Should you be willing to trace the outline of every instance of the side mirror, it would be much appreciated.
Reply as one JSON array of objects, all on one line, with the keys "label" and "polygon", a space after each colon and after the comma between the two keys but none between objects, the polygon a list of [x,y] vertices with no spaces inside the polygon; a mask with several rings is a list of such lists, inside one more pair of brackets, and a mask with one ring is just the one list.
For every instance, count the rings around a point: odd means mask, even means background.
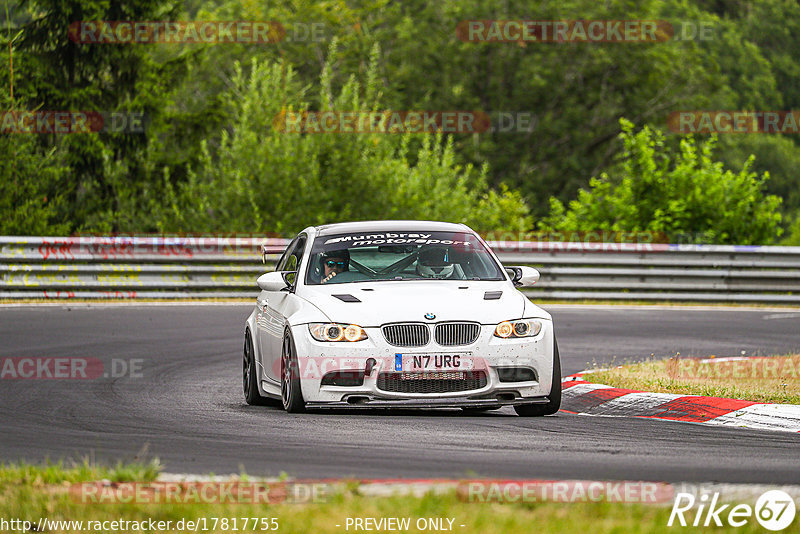
[{"label": "side mirror", "polygon": [[270,292],[280,291],[289,286],[286,280],[285,276],[289,274],[296,274],[294,273],[281,272],[275,271],[277,272],[269,272],[262,275],[257,279],[257,284],[262,290]]},{"label": "side mirror", "polygon": [[515,286],[522,287],[529,287],[534,285],[540,278],[540,274],[538,270],[532,267],[520,266],[516,267],[507,267],[506,270]]}]

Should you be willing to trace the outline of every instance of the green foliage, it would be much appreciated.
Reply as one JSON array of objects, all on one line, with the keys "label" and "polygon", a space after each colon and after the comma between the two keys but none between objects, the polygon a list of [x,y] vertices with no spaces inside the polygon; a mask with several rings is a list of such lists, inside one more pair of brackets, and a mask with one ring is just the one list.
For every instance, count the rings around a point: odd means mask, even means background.
[{"label": "green foliage", "polygon": [[793,215],[792,221],[787,230],[785,239],[779,244],[789,246],[800,246],[800,212],[798,212]]},{"label": "green foliage", "polygon": [[[299,78],[312,84],[322,72],[325,42],[292,40],[299,25],[313,23],[324,24],[326,39],[335,34],[340,44],[338,70],[365,75],[370,48],[378,43],[384,51],[379,64],[385,106],[394,109],[456,109],[527,113],[533,117],[532,127],[516,131],[454,136],[454,148],[461,159],[477,166],[490,162],[489,183],[519,190],[535,213],[544,214],[551,194],[567,201],[598,171],[611,163],[621,148],[616,140],[620,116],[636,117],[637,124],[662,124],[670,111],[680,109],[773,108],[781,99],[780,88],[760,48],[743,33],[749,31],[744,22],[723,19],[693,2],[652,0],[634,3],[622,0],[597,3],[591,0],[545,1],[513,0],[499,4],[477,0],[442,2],[372,0],[365,2],[294,0],[284,3],[241,2],[233,0],[207,0],[197,16],[210,19],[279,20],[289,30],[285,41],[269,47],[232,46],[211,48],[212,59],[200,75],[206,91],[224,87],[216,73],[229,70],[234,61],[285,59],[294,66]],[[711,41],[671,41],[663,43],[604,44],[476,43],[461,41],[454,30],[460,21],[479,19],[518,19],[522,16],[536,20],[585,19],[635,19],[681,21],[707,24],[713,29]],[[766,13],[773,24],[782,23],[773,11]]]},{"label": "green foliage", "polygon": [[[149,115],[147,134],[0,136],[0,203],[3,233],[285,231],[321,221],[393,217],[441,218],[466,222],[482,230],[530,231],[530,212],[553,219],[587,187],[617,194],[626,150],[618,118],[631,117],[637,129],[662,129],[670,111],[698,109],[778,110],[800,107],[800,47],[792,36],[800,32],[800,4],[792,0],[642,0],[543,0],[429,2],[422,0],[286,0],[279,2],[220,0],[7,0],[9,16],[0,33],[0,94],[5,109],[133,111]],[[531,128],[442,138],[385,135],[283,134],[272,130],[271,117],[283,110],[323,109],[327,109],[470,110],[525,113],[532,117]],[[676,238],[689,231],[695,240],[772,242],[777,234],[763,218],[778,217],[773,209],[744,218],[736,211],[750,205],[774,206],[763,194],[749,194],[749,184],[764,180],[737,178],[727,193],[711,187],[707,203],[676,194],[672,205],[648,206],[653,199],[633,187],[631,203],[642,197],[643,206],[605,205],[606,220],[667,232]],[[650,43],[477,43],[460,41],[455,28],[464,19],[539,19],[662,20],[708,26],[711,38]],[[287,30],[286,40],[268,45],[80,45],[69,40],[68,24],[78,20],[278,20]],[[777,209],[788,215],[800,211],[800,136],[728,135],[716,141],[686,140],[695,150],[696,170],[714,177],[713,162],[770,178],[765,191],[785,199]],[[655,149],[677,165],[686,149],[675,135]],[[15,104],[9,101],[9,39],[14,61]],[[719,213],[702,208],[723,199],[727,199]],[[325,53],[333,37],[338,42],[335,57]],[[659,171],[669,183],[683,182],[668,171]],[[705,168],[703,146],[715,152]],[[311,25],[323,27],[314,40]],[[669,185],[662,193],[685,186]]]},{"label": "green foliage", "polygon": [[0,235],[54,235],[63,234],[69,231],[70,226],[59,220],[59,215],[64,207],[64,199],[54,185],[63,181],[67,170],[61,161],[64,156],[64,152],[55,147],[44,152],[37,150],[32,138],[24,135],[0,136],[0,151],[3,155],[0,159],[0,190]]},{"label": "green foliage", "polygon": [[567,210],[558,199],[551,198],[551,214],[539,224],[543,230],[565,232],[598,231],[621,232],[649,232],[667,236],[671,241],[730,244],[757,244],[773,242],[781,233],[780,198],[762,192],[768,173],[760,177],[751,170],[753,159],[748,159],[737,173],[724,169],[722,163],[713,160],[712,155],[716,141],[715,137],[700,143],[690,136],[681,140],[679,152],[674,153],[666,148],[663,134],[646,126],[636,133],[632,123],[622,119],[621,123],[622,160],[608,171],[590,180],[590,189],[579,191],[577,199],[570,202]]},{"label": "green foliage", "polygon": [[251,62],[248,74],[236,63],[229,103],[234,110],[231,131],[223,131],[217,148],[203,142],[201,163],[189,173],[189,180],[170,195],[170,207],[161,217],[163,231],[216,231],[223,220],[226,230],[239,232],[268,231],[291,233],[310,225],[345,220],[389,219],[428,219],[464,222],[484,231],[501,229],[524,230],[532,224],[522,196],[505,188],[490,190],[486,185],[487,166],[479,171],[458,163],[451,139],[426,134],[348,133],[293,133],[275,126],[286,112],[300,114],[308,110],[381,110],[380,93],[376,69],[380,51],[374,47],[364,87],[352,75],[337,94],[331,87],[335,52],[335,41],[320,80],[320,90],[311,103],[292,66],[282,61]]},{"label": "green foliage", "polygon": [[[60,215],[64,208],[65,202],[59,186],[65,181],[68,169],[63,161],[66,155],[64,151],[58,147],[43,149],[36,145],[36,138],[23,134],[0,135],[0,228],[0,235],[56,235],[68,232],[71,227],[60,220]],[[0,110],[15,110],[8,95],[0,88]]]},{"label": "green foliage", "polygon": [[387,56],[384,68],[392,84],[388,98],[398,100],[398,105],[428,109],[480,109],[489,112],[524,112],[533,115],[531,128],[456,138],[458,151],[470,162],[491,162],[490,184],[504,183],[522,192],[535,214],[544,214],[551,194],[565,200],[572,197],[591,175],[611,162],[619,148],[616,143],[619,116],[634,116],[639,123],[662,121],[671,109],[697,108],[719,92],[720,76],[696,42],[586,44],[582,43],[487,43],[461,42],[453,29],[462,20],[529,18],[535,20],[591,19],[609,20],[626,19],[716,20],[685,1],[648,0],[640,2],[579,0],[534,2],[515,0],[500,3],[471,0],[455,3],[430,2],[398,3],[363,14],[372,32],[364,37],[386,42]]},{"label": "green foliage", "polygon": [[[112,2],[101,0],[31,0],[18,3],[15,18],[23,21],[19,37],[13,37],[14,85],[14,109],[89,111],[144,114],[149,127],[146,134],[132,132],[55,135],[28,134],[28,138],[6,141],[19,147],[10,151],[18,161],[2,166],[0,204],[11,204],[17,216],[4,224],[8,232],[53,234],[79,232],[152,231],[144,208],[162,195],[154,186],[161,184],[160,173],[156,182],[150,179],[154,168],[171,165],[185,143],[198,138],[184,133],[171,137],[166,121],[180,119],[186,114],[166,111],[171,103],[168,87],[179,82],[185,74],[185,61],[179,54],[160,55],[143,46],[77,44],[68,38],[70,23],[83,20],[154,20],[177,17],[178,0],[127,0]],[[0,77],[6,102],[10,94],[10,64],[4,60],[0,65]],[[35,207],[46,199],[46,214]],[[162,143],[153,131],[166,138]]]},{"label": "green foliage", "polygon": [[751,156],[755,156],[755,160],[752,166],[752,170],[760,174],[768,172],[770,177],[766,184],[766,192],[782,197],[785,211],[790,212],[800,209],[800,175],[797,171],[800,167],[800,151],[794,139],[789,135],[771,135],[761,134],[747,135],[721,135],[715,151],[716,156],[728,167],[735,168],[741,168]]}]

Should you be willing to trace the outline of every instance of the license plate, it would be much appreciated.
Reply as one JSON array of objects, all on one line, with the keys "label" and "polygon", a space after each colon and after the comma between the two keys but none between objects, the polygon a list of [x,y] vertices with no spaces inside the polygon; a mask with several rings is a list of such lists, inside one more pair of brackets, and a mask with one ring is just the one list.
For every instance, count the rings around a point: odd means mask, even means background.
[{"label": "license plate", "polygon": [[423,354],[395,354],[395,370],[409,372],[430,371],[467,371],[473,369],[473,360],[469,353],[427,353]]}]

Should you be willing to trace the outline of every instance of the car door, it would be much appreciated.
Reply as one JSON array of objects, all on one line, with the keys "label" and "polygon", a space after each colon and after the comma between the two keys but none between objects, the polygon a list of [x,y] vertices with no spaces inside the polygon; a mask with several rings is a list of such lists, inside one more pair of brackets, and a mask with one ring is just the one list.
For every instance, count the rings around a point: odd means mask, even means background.
[{"label": "car door", "polygon": [[[257,322],[259,331],[259,343],[262,348],[262,355],[263,375],[269,382],[280,383],[280,361],[285,322],[284,311],[287,299],[291,294],[288,288],[283,290],[270,292],[262,291],[259,297],[258,304],[260,321]],[[301,261],[307,240],[306,235],[300,234],[290,245],[276,267],[276,271],[282,271],[297,272]]]}]

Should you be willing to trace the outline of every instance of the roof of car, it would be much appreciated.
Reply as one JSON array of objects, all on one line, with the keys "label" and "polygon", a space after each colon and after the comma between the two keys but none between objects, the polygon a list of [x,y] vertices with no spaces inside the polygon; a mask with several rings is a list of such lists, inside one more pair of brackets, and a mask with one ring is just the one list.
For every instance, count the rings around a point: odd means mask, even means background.
[{"label": "roof of car", "polygon": [[319,236],[348,233],[379,232],[397,231],[408,232],[419,232],[434,231],[457,232],[471,231],[468,227],[463,224],[444,222],[412,220],[383,220],[379,221],[370,221],[348,222],[323,225],[315,227]]}]

